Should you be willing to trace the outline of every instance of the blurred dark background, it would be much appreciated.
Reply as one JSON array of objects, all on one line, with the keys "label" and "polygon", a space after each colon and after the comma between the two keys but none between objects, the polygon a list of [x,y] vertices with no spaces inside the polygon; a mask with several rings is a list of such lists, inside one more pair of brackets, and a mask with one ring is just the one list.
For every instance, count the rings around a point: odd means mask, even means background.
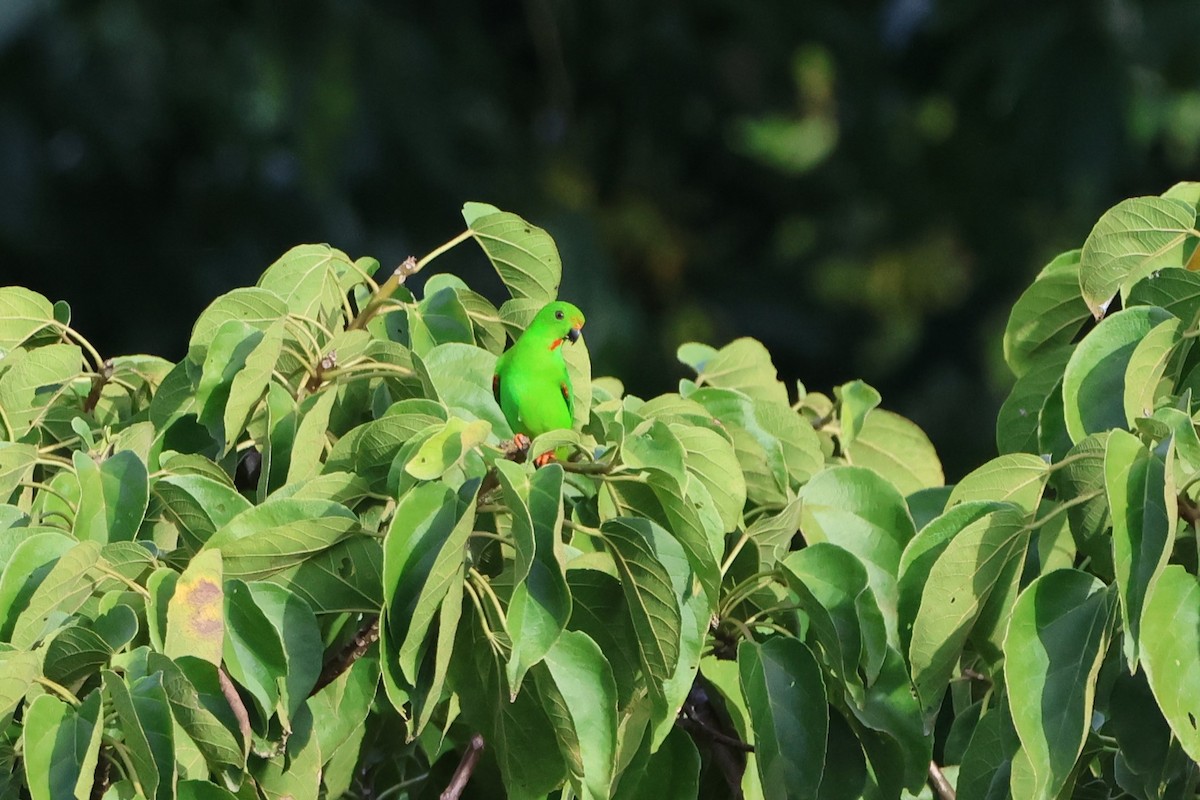
[{"label": "blurred dark background", "polygon": [[[318,0],[254,3],[206,0],[0,0],[0,283],[20,283],[72,304],[76,325],[106,354],[148,352],[179,359],[195,316],[218,294],[248,283],[291,244],[320,240],[391,266],[457,235],[463,201],[484,200],[527,217],[555,235],[566,264],[563,295],[585,307],[596,371],[616,375],[643,397],[671,389],[685,372],[673,359],[679,342],[756,336],[771,348],[783,378],[819,391],[860,376],[931,434],[952,479],[994,454],[993,413],[1009,387],[998,340],[1009,306],[1045,260],[1080,243],[1102,211],[1128,195],[1159,193],[1178,180],[1196,177],[1200,157],[1200,5],[1195,2],[910,0],[880,2],[701,0],[649,3],[626,0],[418,3]],[[438,262],[500,301],[502,289],[473,248],[461,248]]]}]

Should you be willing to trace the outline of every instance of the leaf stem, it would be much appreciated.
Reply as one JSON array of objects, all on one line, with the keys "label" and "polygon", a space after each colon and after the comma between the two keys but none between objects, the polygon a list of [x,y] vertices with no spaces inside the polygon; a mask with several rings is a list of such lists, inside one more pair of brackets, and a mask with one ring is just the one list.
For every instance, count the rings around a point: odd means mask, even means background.
[{"label": "leaf stem", "polygon": [[43,676],[38,676],[34,680],[44,687],[49,689],[71,705],[77,708],[81,706],[82,704],[78,697],[68,689],[60,684],[50,679]]},{"label": "leaf stem", "polygon": [[736,558],[749,540],[748,530],[743,530],[734,546],[721,565],[720,572],[723,579]]},{"label": "leaf stem", "polygon": [[1076,497],[1069,501],[1062,504],[1039,519],[1033,521],[1026,526],[1026,530],[1032,531],[1041,527],[1062,513],[1092,500],[1104,494],[1105,489],[1097,489],[1086,494]]},{"label": "leaf stem", "polygon": [[89,355],[98,372],[103,370],[104,361],[88,340],[81,334],[68,325],[56,322],[56,326],[61,330],[65,337],[70,338],[83,348]]}]

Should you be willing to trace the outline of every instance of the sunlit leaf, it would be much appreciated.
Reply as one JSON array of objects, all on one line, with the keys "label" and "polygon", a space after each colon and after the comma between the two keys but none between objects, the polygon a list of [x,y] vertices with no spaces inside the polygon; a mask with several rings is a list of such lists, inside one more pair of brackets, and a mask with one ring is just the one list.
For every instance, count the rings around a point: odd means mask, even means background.
[{"label": "sunlit leaf", "polygon": [[473,237],[481,246],[513,297],[548,302],[556,298],[561,279],[562,265],[558,250],[552,238],[542,229],[527,222],[520,217],[483,203],[466,203],[463,208],[463,214]]}]

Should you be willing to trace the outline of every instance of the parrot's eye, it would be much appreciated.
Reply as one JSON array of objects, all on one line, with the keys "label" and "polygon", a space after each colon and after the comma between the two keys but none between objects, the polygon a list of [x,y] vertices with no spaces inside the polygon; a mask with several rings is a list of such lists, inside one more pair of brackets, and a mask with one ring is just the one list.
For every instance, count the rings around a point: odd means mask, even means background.
[{"label": "parrot's eye", "polygon": [[563,320],[565,315],[563,311],[559,310],[555,312],[555,318],[558,320]]}]

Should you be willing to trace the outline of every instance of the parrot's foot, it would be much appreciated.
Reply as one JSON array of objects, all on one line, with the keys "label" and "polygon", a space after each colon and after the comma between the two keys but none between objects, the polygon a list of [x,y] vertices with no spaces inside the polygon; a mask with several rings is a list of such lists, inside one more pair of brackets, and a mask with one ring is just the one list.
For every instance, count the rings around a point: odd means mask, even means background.
[{"label": "parrot's foot", "polygon": [[526,435],[521,433],[516,433],[511,441],[503,445],[505,456],[506,459],[514,461],[518,463],[522,463],[526,460],[531,443],[531,439]]},{"label": "parrot's foot", "polygon": [[550,450],[538,456],[534,459],[534,466],[540,468],[555,460],[555,454],[553,450]]}]

